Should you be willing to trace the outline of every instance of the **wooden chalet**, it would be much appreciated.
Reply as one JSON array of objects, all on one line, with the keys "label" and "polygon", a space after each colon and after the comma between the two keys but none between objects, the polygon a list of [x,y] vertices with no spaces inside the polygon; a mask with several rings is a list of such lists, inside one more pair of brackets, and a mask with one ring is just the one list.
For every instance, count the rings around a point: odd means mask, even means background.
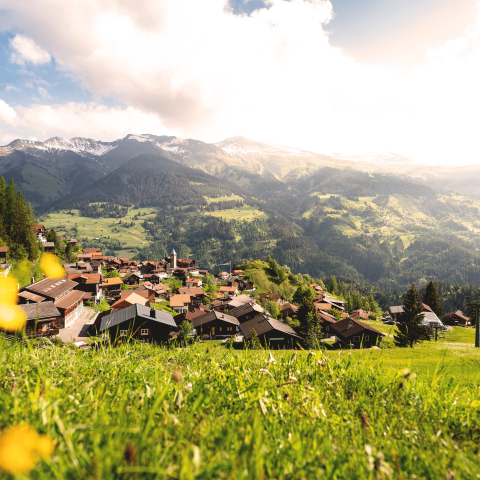
[{"label": "wooden chalet", "polygon": [[9,247],[5,247],[7,246],[3,247],[0,247],[0,264],[6,264],[7,262],[7,254],[9,250]]},{"label": "wooden chalet", "polygon": [[280,316],[283,318],[287,317],[292,317],[296,315],[299,309],[297,306],[287,302],[286,302],[284,303],[283,303],[280,309]]},{"label": "wooden chalet", "polygon": [[130,291],[125,291],[128,295],[123,296],[117,301],[111,305],[112,312],[123,309],[136,304],[146,306],[150,306],[148,299],[134,292]]},{"label": "wooden chalet", "polygon": [[108,292],[120,290],[123,283],[122,279],[117,277],[113,277],[111,278],[103,278],[102,285],[103,290]]},{"label": "wooden chalet", "polygon": [[240,323],[245,323],[245,322],[254,318],[260,315],[264,314],[265,311],[260,305],[247,303],[242,306],[234,308],[235,309],[230,310],[229,314],[236,317]]},{"label": "wooden chalet", "polygon": [[463,325],[465,326],[470,324],[470,317],[462,312],[461,310],[455,310],[457,311],[450,312],[444,315],[443,318],[444,323],[448,325]]},{"label": "wooden chalet", "polygon": [[85,262],[90,264],[92,260],[92,254],[90,253],[78,253],[77,256],[78,260],[81,261]]},{"label": "wooden chalet", "polygon": [[350,313],[350,317],[354,319],[360,319],[368,320],[370,316],[373,313],[370,311],[365,311],[361,309],[357,309],[359,310],[355,310]]},{"label": "wooden chalet", "polygon": [[[78,283],[74,281],[70,280],[65,277],[61,279],[52,279],[48,277],[47,278],[31,284],[21,289],[19,296],[22,301],[30,300],[30,303],[42,303],[44,301],[53,301],[55,306],[62,315],[63,319],[59,319],[55,326],[58,328],[64,328],[73,324],[83,310],[83,300],[85,293],[77,289]],[[20,295],[27,291],[31,294],[29,299],[24,295]],[[37,297],[44,297],[42,301]]]},{"label": "wooden chalet", "polygon": [[93,269],[91,264],[83,261],[79,261],[75,263],[67,263],[63,264],[63,266],[68,274],[76,274],[93,273]]},{"label": "wooden chalet", "polygon": [[177,259],[177,266],[181,268],[191,268],[196,266],[196,264],[195,260],[182,258],[184,259]]},{"label": "wooden chalet", "polygon": [[[400,314],[404,312],[403,305],[402,305],[398,306],[393,306],[389,307],[389,310],[392,317],[395,321],[397,321]],[[422,304],[422,312],[429,312],[433,313],[433,310],[427,305],[423,303]]]},{"label": "wooden chalet", "polygon": [[187,294],[178,294],[176,295],[171,295],[169,299],[170,306],[175,312],[179,313],[183,313],[190,309],[191,303],[191,296]]},{"label": "wooden chalet", "polygon": [[192,319],[192,324],[198,337],[203,338],[206,334],[211,339],[225,338],[236,335],[239,324],[238,318],[216,311],[211,311],[198,316]]},{"label": "wooden chalet", "polygon": [[205,297],[205,293],[204,293],[202,288],[200,287],[182,287],[180,288],[179,289],[179,293],[183,295],[190,295],[191,299],[191,307],[189,308],[194,308],[202,304]]},{"label": "wooden chalet", "polygon": [[329,330],[331,334],[335,335],[338,346],[358,349],[359,348],[369,348],[379,344],[384,336],[385,335],[369,325],[353,319],[349,318],[331,324]]},{"label": "wooden chalet", "polygon": [[238,288],[235,286],[220,286],[217,293],[231,296],[234,296],[238,294]]},{"label": "wooden chalet", "polygon": [[73,247],[76,247],[79,243],[77,239],[70,239],[66,241]]},{"label": "wooden chalet", "polygon": [[178,315],[174,316],[174,319],[177,325],[180,325],[186,320],[192,323],[193,319],[206,313],[211,311],[206,306],[202,306],[206,309],[196,308],[195,308],[191,311],[187,311]]},{"label": "wooden chalet", "polygon": [[275,302],[280,305],[283,305],[281,304],[285,303],[285,299],[280,295],[276,294],[272,294],[262,293],[264,294],[260,294],[258,298],[260,302],[261,300],[267,299]]},{"label": "wooden chalet", "polygon": [[136,272],[128,272],[130,273],[120,274],[123,275],[122,279],[124,284],[132,286],[133,285],[139,285],[140,281],[140,274]]},{"label": "wooden chalet", "polygon": [[169,341],[173,333],[179,330],[173,318],[169,313],[145,306],[141,305],[135,304],[104,316],[101,320],[99,331],[105,339],[109,339],[113,345],[118,340],[127,341],[131,339],[148,342],[154,342],[160,344],[165,343]]},{"label": "wooden chalet", "polygon": [[44,242],[43,245],[45,252],[51,253],[56,255],[55,248],[55,243],[53,242]]},{"label": "wooden chalet", "polygon": [[260,315],[240,324],[239,328],[243,334],[245,341],[250,340],[253,330],[255,330],[262,345],[271,349],[281,349],[279,348],[291,349],[295,348],[301,339],[289,325],[266,315]]},{"label": "wooden chalet", "polygon": [[320,317],[321,321],[320,321],[323,331],[328,335],[332,335],[331,328],[331,326],[337,322],[337,318],[332,315],[328,314],[328,313],[323,311],[319,311],[318,314]]},{"label": "wooden chalet", "polygon": [[202,280],[198,278],[188,278],[185,283],[186,287],[201,287],[202,285]]},{"label": "wooden chalet", "polygon": [[244,274],[242,270],[233,270],[232,273],[233,276],[242,277],[243,277]]},{"label": "wooden chalet", "polygon": [[147,282],[141,286],[133,290],[125,290],[127,291],[122,290],[121,293],[121,298],[128,296],[129,292],[134,292],[139,295],[145,298],[151,303],[155,303],[155,291],[153,287],[151,284],[147,284]]},{"label": "wooden chalet", "polygon": [[101,250],[100,248],[84,248],[84,253],[88,254],[92,254],[102,255]]},{"label": "wooden chalet", "polygon": [[76,289],[90,294],[90,299],[95,299],[95,302],[99,300],[102,293],[102,277],[100,274],[86,273],[81,273],[79,274],[69,274],[67,278],[74,281],[78,283]]},{"label": "wooden chalet", "polygon": [[55,305],[53,301],[45,301],[41,303],[22,304],[18,306],[26,315],[26,322],[25,329],[26,333],[43,332],[50,330],[55,330],[58,332],[58,328],[63,328],[64,323],[64,319],[63,315]]},{"label": "wooden chalet", "polygon": [[239,281],[238,285],[238,289],[241,291],[254,291],[255,289],[254,283],[251,281],[247,279],[243,279]]},{"label": "wooden chalet", "polygon": [[39,240],[43,243],[47,242],[46,241],[47,231],[44,225],[40,225],[36,226],[32,226],[30,227],[32,231],[34,231],[35,234]]}]

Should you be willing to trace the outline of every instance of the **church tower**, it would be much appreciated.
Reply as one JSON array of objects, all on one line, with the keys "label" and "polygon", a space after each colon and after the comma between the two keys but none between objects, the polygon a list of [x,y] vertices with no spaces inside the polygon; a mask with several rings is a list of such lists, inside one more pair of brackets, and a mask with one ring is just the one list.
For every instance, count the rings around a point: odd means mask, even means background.
[{"label": "church tower", "polygon": [[170,268],[173,270],[177,268],[177,254],[174,249],[173,249],[170,255]]}]

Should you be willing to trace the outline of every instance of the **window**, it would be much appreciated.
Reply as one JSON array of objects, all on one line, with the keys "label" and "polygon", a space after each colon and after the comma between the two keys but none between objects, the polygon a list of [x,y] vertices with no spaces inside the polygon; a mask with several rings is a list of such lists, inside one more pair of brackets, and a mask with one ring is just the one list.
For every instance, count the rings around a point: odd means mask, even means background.
[{"label": "window", "polygon": [[222,327],[219,327],[219,331],[222,331]]},{"label": "window", "polygon": [[127,334],[127,330],[120,330],[120,336],[126,336]]},{"label": "window", "polygon": [[366,335],[364,338],[365,341],[369,341],[369,335]]},{"label": "window", "polygon": [[328,333],[329,329],[329,327],[328,324],[325,328],[325,332],[326,330]]},{"label": "window", "polygon": [[360,342],[360,336],[354,336],[353,338],[353,342]]},{"label": "window", "polygon": [[148,335],[148,331],[149,333],[148,329],[141,329],[141,335]]}]

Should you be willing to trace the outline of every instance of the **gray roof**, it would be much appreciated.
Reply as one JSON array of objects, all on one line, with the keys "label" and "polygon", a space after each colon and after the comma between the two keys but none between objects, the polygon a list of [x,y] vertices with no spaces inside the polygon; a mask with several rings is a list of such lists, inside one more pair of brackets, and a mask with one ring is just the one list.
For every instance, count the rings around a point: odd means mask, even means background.
[{"label": "gray roof", "polygon": [[104,330],[122,323],[126,321],[130,321],[137,318],[154,321],[176,328],[178,328],[171,314],[159,310],[155,310],[155,318],[150,317],[150,308],[142,305],[136,304],[123,309],[119,310],[104,317],[102,319],[100,327],[100,331]]},{"label": "gray roof", "polygon": [[29,320],[34,319],[38,317],[39,320],[46,318],[58,317],[62,316],[59,310],[55,306],[53,301],[49,301],[47,302],[26,304],[18,305],[19,309],[20,307],[26,315],[28,321]]},{"label": "gray roof", "polygon": [[196,317],[192,319],[192,324],[195,329],[200,326],[208,323],[212,321],[217,320],[223,321],[235,325],[239,325],[238,319],[232,316],[213,310],[215,311],[208,312],[202,315]]},{"label": "gray roof", "polygon": [[240,324],[240,328],[243,334],[246,339],[250,338],[251,332],[254,328],[258,335],[262,335],[268,332],[273,330],[281,332],[295,337],[300,338],[292,328],[288,324],[284,323],[272,318],[265,315],[261,315],[254,318],[242,324]]},{"label": "gray roof", "polygon": [[177,255],[177,254],[174,249],[173,249],[171,253],[171,255]]},{"label": "gray roof", "polygon": [[47,276],[47,278],[26,286],[21,290],[23,291],[27,290],[44,296],[52,298],[56,298],[71,290],[76,287],[79,283],[67,279],[67,276],[60,279],[53,279]]},{"label": "gray roof", "polygon": [[234,308],[229,312],[231,316],[237,317],[237,318],[243,315],[251,312],[264,313],[264,309],[259,305],[255,304],[244,304],[244,305]]}]

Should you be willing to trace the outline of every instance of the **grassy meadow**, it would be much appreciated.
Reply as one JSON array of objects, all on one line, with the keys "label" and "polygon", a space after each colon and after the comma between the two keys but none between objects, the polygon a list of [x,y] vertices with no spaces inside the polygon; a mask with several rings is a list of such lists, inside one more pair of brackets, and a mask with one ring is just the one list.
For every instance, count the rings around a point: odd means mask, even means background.
[{"label": "grassy meadow", "polygon": [[[128,214],[120,219],[100,217],[96,218],[81,216],[79,210],[71,210],[73,215],[62,210],[56,213],[49,213],[40,218],[39,221],[45,224],[47,228],[54,228],[58,235],[64,235],[74,227],[77,228],[79,238],[86,238],[90,240],[94,238],[113,238],[120,241],[127,248],[147,242],[145,232],[141,224],[146,219],[153,219],[157,213],[155,208],[150,207],[146,208],[130,209]],[[122,224],[135,222],[135,226],[123,227]],[[139,220],[133,220],[134,215],[139,215]]]},{"label": "grassy meadow", "polygon": [[[69,346],[38,349],[6,344],[0,345],[0,428],[20,423],[29,423],[40,433],[48,433],[58,445],[51,461],[39,463],[27,478],[40,479],[180,478],[277,479],[378,479],[387,478],[412,479],[478,479],[480,420],[479,384],[475,376],[464,382],[458,369],[445,369],[452,359],[441,354],[442,348],[430,344],[412,349],[390,349],[359,352],[237,351],[215,343],[168,349],[142,344],[123,344],[116,348],[82,351]],[[478,370],[479,357],[470,345],[464,359]],[[443,348],[456,356],[459,351],[446,343]]]}]

